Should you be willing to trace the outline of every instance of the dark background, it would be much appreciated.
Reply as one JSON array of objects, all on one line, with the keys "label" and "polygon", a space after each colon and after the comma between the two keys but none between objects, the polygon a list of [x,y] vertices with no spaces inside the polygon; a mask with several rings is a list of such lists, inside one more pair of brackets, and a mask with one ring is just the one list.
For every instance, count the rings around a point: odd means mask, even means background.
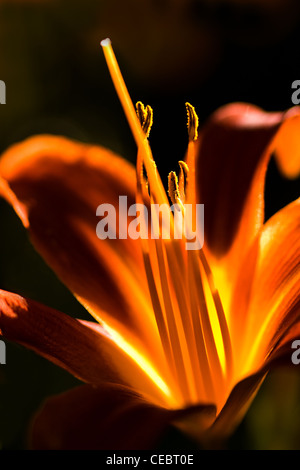
[{"label": "dark background", "polygon": [[[37,133],[58,134],[108,147],[135,162],[136,148],[111,81],[99,42],[106,37],[110,37],[133,101],[140,100],[154,109],[154,123],[149,142],[162,177],[166,181],[168,172],[177,168],[177,161],[183,158],[187,144],[185,101],[191,102],[196,108],[201,124],[221,105],[234,101],[250,102],[269,111],[285,110],[291,106],[292,82],[300,77],[300,4],[298,0],[115,0],[56,1],[0,0],[0,79],[5,81],[7,89],[7,104],[0,106],[0,152],[11,144]],[[29,351],[7,342],[7,365],[0,365],[0,449],[23,449],[26,443],[26,430],[31,416],[45,397],[73,386],[77,382],[66,373]],[[271,375],[266,381],[242,424],[226,446],[235,449],[300,449],[300,366],[292,372],[283,371]],[[35,299],[75,316],[87,318],[87,314],[34,251],[20,222],[7,204],[0,200],[0,287]],[[299,195],[299,181],[284,181],[277,171],[276,164],[272,161],[267,175],[266,196],[266,211],[267,217]],[[192,446],[175,431],[161,445]]]}]

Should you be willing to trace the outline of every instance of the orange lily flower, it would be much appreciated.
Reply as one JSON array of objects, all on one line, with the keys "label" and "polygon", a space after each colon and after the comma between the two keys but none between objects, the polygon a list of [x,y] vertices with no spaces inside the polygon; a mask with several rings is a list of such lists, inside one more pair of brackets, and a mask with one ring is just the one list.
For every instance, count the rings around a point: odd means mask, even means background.
[{"label": "orange lily flower", "polygon": [[[187,103],[189,143],[185,162],[180,162],[179,178],[173,171],[169,177],[169,197],[180,206],[185,218],[183,202],[205,205],[204,246],[196,250],[186,250],[184,239],[168,238],[138,239],[122,238],[99,240],[96,235],[96,209],[102,202],[117,207],[120,195],[127,195],[128,204],[170,204],[154,163],[147,137],[152,123],[152,109],[139,104],[136,112],[131,102],[109,41],[102,43],[111,74],[138,147],[137,168],[105,148],[74,142],[62,137],[44,135],[33,137],[8,149],[0,160],[0,192],[13,207],[30,234],[33,244],[62,281],[98,322],[81,321],[13,293],[0,291],[0,333],[6,338],[28,347],[70,372],[86,384],[48,400],[35,418],[31,431],[33,448],[52,449],[133,449],[150,448],[171,422],[204,444],[228,436],[242,419],[268,371],[278,363],[291,364],[292,342],[300,336],[300,198],[283,208],[268,221],[264,221],[264,181],[269,158],[275,152],[281,169],[289,178],[298,175],[300,169],[299,112],[296,108],[284,113],[268,113],[249,104],[237,103],[220,108],[197,135],[198,122],[194,108]],[[124,216],[117,213],[117,223]]]}]

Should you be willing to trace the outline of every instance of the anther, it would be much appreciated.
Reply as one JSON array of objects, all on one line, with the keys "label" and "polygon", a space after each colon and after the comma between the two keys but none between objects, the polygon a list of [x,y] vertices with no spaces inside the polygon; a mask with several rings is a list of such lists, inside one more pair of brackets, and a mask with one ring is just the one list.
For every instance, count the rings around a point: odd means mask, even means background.
[{"label": "anther", "polygon": [[145,107],[142,102],[138,101],[136,104],[136,112],[142,128],[145,134],[146,138],[148,138],[150,133],[151,128],[153,123],[153,109],[148,105]]},{"label": "anther", "polygon": [[186,105],[187,115],[187,123],[188,131],[189,141],[193,141],[197,140],[198,134],[198,130],[199,120],[197,115],[195,109],[190,103],[186,102],[185,105]]},{"label": "anther", "polygon": [[173,171],[171,171],[168,176],[168,193],[170,198],[173,205],[175,205],[176,209],[185,211],[184,210],[184,209],[179,190],[178,179],[176,173]]},{"label": "anther", "polygon": [[145,108],[142,102],[140,101],[139,100],[136,104],[136,112],[141,125],[142,126],[143,126],[145,118]]},{"label": "anther", "polygon": [[178,162],[180,167],[178,182],[178,186],[180,197],[184,204],[185,200],[185,197],[187,189],[188,181],[188,176],[189,170],[188,166],[185,162],[181,161]]}]

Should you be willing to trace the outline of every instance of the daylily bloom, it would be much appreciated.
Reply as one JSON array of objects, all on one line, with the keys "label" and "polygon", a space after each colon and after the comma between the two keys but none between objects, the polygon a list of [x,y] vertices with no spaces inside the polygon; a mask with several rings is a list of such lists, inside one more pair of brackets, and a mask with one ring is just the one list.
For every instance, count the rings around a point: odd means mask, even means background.
[{"label": "daylily bloom", "polygon": [[[185,161],[180,163],[179,177],[173,171],[169,176],[169,201],[154,162],[148,141],[153,111],[139,103],[136,112],[130,100],[109,41],[102,43],[111,74],[138,147],[137,168],[105,148],[74,142],[62,137],[45,135],[30,138],[9,148],[0,159],[0,190],[27,228],[36,249],[97,322],[81,321],[13,293],[0,291],[0,332],[6,338],[30,348],[70,372],[86,384],[48,400],[36,416],[31,431],[33,448],[52,449],[96,448],[111,449],[130,449],[151,448],[169,423],[177,426],[204,444],[228,436],[242,419],[268,371],[277,364],[285,362],[291,365],[292,341],[300,337],[300,198],[264,221],[264,180],[269,159],[275,152],[282,172],[290,177],[298,176],[300,168],[299,111],[295,108],[287,112],[269,113],[249,104],[239,103],[224,106],[215,113],[197,136],[198,120],[194,108],[187,103],[189,142]],[[96,235],[96,208],[103,202],[117,207],[119,195],[128,195],[128,204],[169,204],[176,201],[185,218],[183,203],[205,205],[204,246],[197,250],[185,250],[185,240],[173,238],[126,239],[120,238],[99,240]]]}]

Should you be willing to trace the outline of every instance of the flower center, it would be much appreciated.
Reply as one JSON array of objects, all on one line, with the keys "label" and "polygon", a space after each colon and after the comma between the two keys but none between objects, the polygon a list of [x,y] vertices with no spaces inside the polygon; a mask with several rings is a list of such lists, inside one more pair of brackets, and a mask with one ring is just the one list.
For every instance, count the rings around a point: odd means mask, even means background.
[{"label": "flower center", "polygon": [[159,208],[155,214],[158,237],[141,240],[145,268],[153,310],[166,363],[174,393],[182,406],[205,402],[215,403],[219,410],[222,406],[232,382],[232,371],[233,367],[231,342],[226,318],[218,291],[215,286],[213,276],[202,245],[196,250],[186,250],[185,239],[178,239],[174,236],[176,223],[186,223],[192,233],[193,214],[187,221],[186,205],[190,204],[194,213],[196,209],[195,176],[194,166],[195,150],[195,141],[198,135],[198,118],[193,106],[186,102],[189,141],[187,162],[179,162],[179,176],[173,170],[168,176],[168,196],[180,215],[179,219],[172,213],[168,198],[155,165],[149,145],[148,139],[153,120],[153,112],[151,107],[138,102],[134,108],[121,74],[109,40],[105,40],[101,43],[114,84],[138,147],[137,162],[137,202],[145,205],[164,206],[168,208],[172,228],[170,237],[166,239],[161,234]]}]

